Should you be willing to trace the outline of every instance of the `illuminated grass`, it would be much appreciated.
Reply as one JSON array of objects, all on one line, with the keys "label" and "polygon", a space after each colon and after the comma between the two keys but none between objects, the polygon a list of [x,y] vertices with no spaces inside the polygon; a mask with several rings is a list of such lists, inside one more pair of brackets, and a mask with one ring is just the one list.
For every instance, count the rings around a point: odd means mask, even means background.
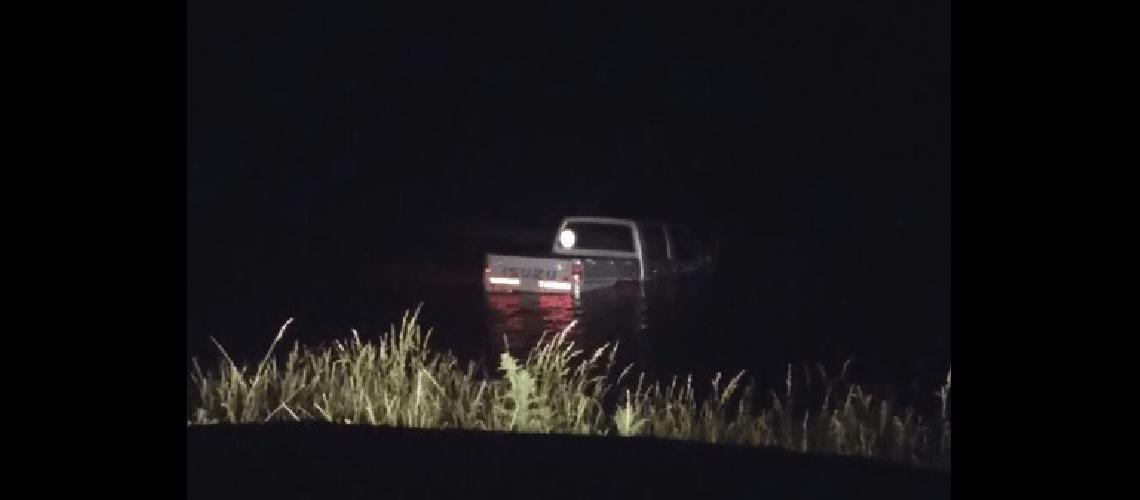
[{"label": "illuminated grass", "polygon": [[540,341],[521,361],[504,352],[496,376],[485,380],[477,363],[462,365],[451,353],[434,351],[428,345],[432,333],[417,325],[418,312],[404,317],[400,325],[374,340],[362,340],[354,330],[352,337],[315,349],[295,344],[282,361],[273,354],[291,321],[282,326],[262,361],[255,366],[237,365],[219,344],[221,359],[215,370],[203,370],[194,358],[188,408],[189,425],[314,420],[339,423],[428,428],[454,428],[522,432],[638,436],[777,447],[805,452],[875,457],[917,465],[950,469],[949,371],[944,385],[931,396],[941,399],[941,413],[929,419],[909,408],[901,409],[846,380],[846,364],[838,377],[829,378],[822,365],[804,375],[816,391],[807,391],[794,382],[790,364],[782,392],[755,393],[753,383],[742,384],[744,372],[727,379],[718,373],[705,396],[699,398],[690,377],[647,383],[643,374],[632,379],[629,365],[614,375],[616,347],[607,345],[585,353],[565,339],[568,329]]}]

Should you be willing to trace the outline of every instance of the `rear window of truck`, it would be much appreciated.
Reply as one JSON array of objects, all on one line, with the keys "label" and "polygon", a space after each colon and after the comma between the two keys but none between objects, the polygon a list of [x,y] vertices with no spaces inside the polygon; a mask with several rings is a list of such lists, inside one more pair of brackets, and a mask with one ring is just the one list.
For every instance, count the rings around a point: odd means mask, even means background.
[{"label": "rear window of truck", "polygon": [[573,249],[598,250],[626,252],[631,252],[635,250],[631,228],[627,225],[606,224],[602,223],[573,222],[566,225],[565,229],[573,231],[575,235],[575,241]]}]

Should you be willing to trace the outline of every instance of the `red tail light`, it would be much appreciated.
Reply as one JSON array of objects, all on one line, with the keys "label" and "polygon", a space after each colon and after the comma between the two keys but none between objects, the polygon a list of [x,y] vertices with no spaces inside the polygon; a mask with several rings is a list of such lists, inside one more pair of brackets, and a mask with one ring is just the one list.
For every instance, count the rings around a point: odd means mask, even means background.
[{"label": "red tail light", "polygon": [[571,272],[572,276],[572,289],[575,299],[580,297],[583,282],[582,280],[583,268],[581,260],[572,260]]}]

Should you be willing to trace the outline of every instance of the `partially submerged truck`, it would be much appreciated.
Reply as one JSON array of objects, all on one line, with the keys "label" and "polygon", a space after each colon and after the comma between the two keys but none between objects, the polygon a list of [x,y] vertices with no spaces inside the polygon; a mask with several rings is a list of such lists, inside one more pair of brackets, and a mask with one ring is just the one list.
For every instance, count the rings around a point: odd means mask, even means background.
[{"label": "partially submerged truck", "polygon": [[624,284],[641,284],[682,277],[703,271],[711,265],[712,258],[692,232],[682,227],[658,222],[620,218],[575,216],[563,218],[556,232],[551,254],[543,256],[523,256],[487,254],[483,289],[489,293],[580,294],[610,288]]}]

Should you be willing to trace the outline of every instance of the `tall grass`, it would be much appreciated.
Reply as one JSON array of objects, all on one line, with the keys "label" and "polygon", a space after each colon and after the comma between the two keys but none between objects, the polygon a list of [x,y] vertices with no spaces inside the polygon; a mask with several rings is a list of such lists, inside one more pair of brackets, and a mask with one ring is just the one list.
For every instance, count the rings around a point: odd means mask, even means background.
[{"label": "tall grass", "polygon": [[615,371],[616,346],[606,345],[588,352],[576,348],[566,335],[574,325],[543,339],[521,360],[502,352],[498,370],[489,376],[474,362],[461,365],[454,355],[429,348],[430,333],[417,324],[418,311],[405,314],[399,326],[373,340],[362,340],[355,330],[351,337],[312,349],[295,343],[281,361],[273,354],[292,320],[281,327],[263,359],[256,365],[237,364],[215,340],[221,356],[216,368],[204,370],[194,357],[188,408],[189,425],[312,420],[349,424],[595,435],[646,436],[685,440],[777,447],[805,452],[876,457],[916,465],[950,469],[950,372],[935,395],[941,402],[941,414],[928,418],[909,408],[900,408],[846,380],[847,365],[833,378],[819,365],[796,384],[790,364],[782,391],[758,392],[752,382],[744,383],[744,371],[728,378],[718,373],[704,392],[695,388],[692,376],[648,383],[643,375],[631,376],[631,365]]}]

